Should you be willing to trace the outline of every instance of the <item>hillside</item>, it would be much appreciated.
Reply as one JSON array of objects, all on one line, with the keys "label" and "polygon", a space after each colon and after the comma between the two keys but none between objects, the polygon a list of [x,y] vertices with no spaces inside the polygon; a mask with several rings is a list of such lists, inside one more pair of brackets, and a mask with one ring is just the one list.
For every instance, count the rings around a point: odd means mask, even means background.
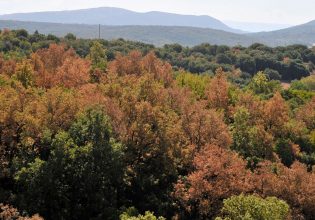
[{"label": "hillside", "polygon": [[238,33],[242,33],[242,31],[230,28],[222,22],[212,17],[208,16],[182,15],[155,11],[151,12],[141,13],[119,8],[107,7],[103,7],[101,8],[97,8],[77,10],[67,11],[42,12],[28,13],[23,13],[3,15],[0,16],[0,20],[15,20],[22,21],[45,22],[57,23],[78,24],[89,24],[116,25],[148,25],[171,26],[184,26],[205,28],[209,28]]},{"label": "hillside", "polygon": [[[166,44],[178,43],[184,46],[192,46],[204,43],[206,43],[233,46],[237,45],[248,46],[254,43],[262,43],[269,46],[284,46],[294,44],[301,44],[311,46],[315,43],[315,21],[309,22],[309,23],[275,31],[243,34],[238,34],[225,31],[207,28],[175,26],[140,25],[101,25],[101,37],[108,40],[120,38],[152,44],[159,46]],[[0,20],[0,29],[6,28],[13,29],[25,29],[31,33],[37,30],[42,33],[47,34],[53,34],[60,37],[64,36],[68,33],[73,33],[80,38],[92,39],[98,37],[98,25],[78,24],[65,24],[59,23],[37,22],[16,21],[8,20]]]},{"label": "hillside", "polygon": [[[126,10],[121,8],[105,7],[96,8],[66,11],[57,11],[43,12],[23,13],[0,15],[0,28],[8,28],[12,29],[23,28],[31,32],[37,30],[46,34],[50,33],[59,36],[63,36],[70,32],[75,34],[81,38],[93,38],[98,37],[98,29],[97,25],[101,23],[102,38],[107,39],[123,38],[153,44],[159,46],[164,44],[177,43],[187,46],[191,46],[206,42],[211,44],[240,45],[247,46],[256,42],[265,44],[269,46],[283,46],[293,44],[302,44],[310,46],[315,43],[315,21],[300,25],[273,31],[253,33],[246,33],[240,30],[232,28],[219,20],[209,16],[182,15],[155,11],[143,13]],[[247,26],[254,25],[248,22]],[[286,26],[279,26],[280,29]]]},{"label": "hillside", "polygon": [[252,37],[259,39],[263,43],[265,43],[271,46],[285,45],[296,44],[302,44],[310,46],[314,44],[315,42],[315,21],[312,21],[305,24],[300,25],[275,31],[268,32],[264,32],[249,34],[246,35]]},{"label": "hillside", "polygon": [[[241,35],[223,31],[205,28],[185,27],[155,26],[101,26],[101,37],[105,39],[114,39],[121,38],[153,44],[159,46],[166,44],[177,43],[187,46],[191,46],[203,43],[205,42],[213,44],[221,44],[230,46],[239,44],[244,45],[249,45],[257,41],[257,40],[249,36]],[[25,29],[31,33],[37,30],[41,33],[48,34],[53,34],[59,36],[64,36],[68,33],[72,33],[81,38],[98,38],[98,25],[70,24],[63,24],[39,22],[6,21],[1,20],[0,23],[0,29],[8,28],[11,29]]]},{"label": "hillside", "polygon": [[223,20],[224,23],[231,27],[245,31],[249,33],[252,33],[273,31],[291,27],[294,25],[287,24],[269,23],[253,22],[235,21],[227,20]]}]

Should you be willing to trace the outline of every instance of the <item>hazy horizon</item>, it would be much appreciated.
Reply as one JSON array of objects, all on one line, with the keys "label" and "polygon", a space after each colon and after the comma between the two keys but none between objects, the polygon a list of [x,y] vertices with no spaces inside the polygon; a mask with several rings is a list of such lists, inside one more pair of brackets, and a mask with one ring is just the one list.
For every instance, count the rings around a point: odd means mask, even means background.
[{"label": "hazy horizon", "polygon": [[[230,20],[225,20],[217,19],[219,20],[231,28],[233,28],[237,30],[241,30],[247,32],[258,32],[271,31],[278,30],[294,26],[293,24],[285,24],[273,23],[257,22]],[[155,12],[168,13],[182,15],[193,15],[188,13],[187,14],[172,12],[161,11],[155,10],[141,12],[133,10],[120,7],[105,6],[101,6],[102,7],[79,8],[81,9],[68,9],[60,10],[62,9],[56,10],[46,10],[40,11],[22,12],[10,13],[0,14],[1,17],[1,15],[22,14],[32,13],[51,12],[71,11],[82,10],[87,10],[95,8],[115,8],[120,9],[127,10],[138,13],[146,13]],[[208,16],[212,17],[216,19],[216,18],[210,15],[195,15],[196,16]]]},{"label": "hazy horizon", "polygon": [[30,12],[51,11],[71,10],[101,7],[117,7],[139,12],[158,11],[182,14],[199,15],[207,15],[225,21],[272,24],[278,24],[295,25],[305,23],[315,19],[312,8],[315,8],[315,1],[311,0],[301,0],[297,3],[292,0],[266,0],[263,2],[255,0],[238,0],[236,3],[229,0],[222,0],[218,1],[210,0],[174,0],[170,1],[162,0],[157,1],[135,0],[131,1],[123,0],[92,0],[88,1],[84,0],[57,0],[53,1],[41,0],[0,0],[0,14],[4,14]]},{"label": "hazy horizon", "polygon": [[295,25],[287,24],[271,23],[253,22],[232,21],[230,21],[232,20],[222,20],[222,22],[223,22],[230,27],[241,30],[251,32],[260,32],[267,31],[265,32],[279,30],[287,28],[294,26]]}]

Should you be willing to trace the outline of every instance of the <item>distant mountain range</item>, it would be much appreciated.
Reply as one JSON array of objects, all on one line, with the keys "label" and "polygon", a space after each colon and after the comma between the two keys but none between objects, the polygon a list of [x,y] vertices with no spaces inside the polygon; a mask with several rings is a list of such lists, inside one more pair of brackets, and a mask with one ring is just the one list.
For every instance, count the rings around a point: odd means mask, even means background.
[{"label": "distant mountain range", "polygon": [[286,24],[270,23],[266,23],[248,22],[236,21],[224,20],[223,22],[229,26],[234,28],[242,30],[248,32],[254,32],[271,31],[288,28],[293,26],[294,25]]},{"label": "distant mountain range", "polygon": [[227,31],[235,33],[245,33],[242,31],[231,28],[219,20],[209,16],[184,15],[154,11],[150,12],[142,13],[119,8],[107,7],[100,7],[102,8],[83,9],[79,10],[63,11],[42,12],[26,13],[22,13],[3,15],[0,16],[0,20],[14,20],[23,21],[46,22],[56,23],[79,24],[95,24],[119,26],[124,25],[141,25],[178,26],[208,28]]},{"label": "distant mountain range", "polygon": [[315,45],[315,21],[300,25],[274,31],[253,33],[248,33],[235,29],[231,28],[220,21],[209,16],[204,16],[182,15],[158,12],[139,13],[117,8],[98,8],[94,9],[90,9],[70,11],[52,12],[42,12],[4,15],[0,15],[0,29],[6,28],[13,29],[25,29],[31,32],[38,31],[45,34],[53,34],[59,36],[64,36],[68,33],[73,33],[80,38],[98,38],[98,24],[101,24],[101,37],[105,39],[112,39],[121,38],[153,44],[159,46],[166,44],[177,43],[187,46],[193,46],[201,43],[222,44],[231,46],[238,45],[248,46],[254,43],[262,43],[271,46],[283,46],[291,44],[303,44],[309,46]]},{"label": "distant mountain range", "polygon": [[[152,44],[159,46],[166,44],[178,43],[187,46],[192,46],[207,42],[213,44],[235,45],[239,44],[244,45],[248,45],[255,42],[256,40],[250,36],[247,36],[224,31],[206,28],[171,26],[138,26],[134,25],[130,26],[107,26],[101,25],[101,38],[110,40],[120,38]],[[60,37],[64,36],[68,33],[72,33],[81,38],[98,38],[98,25],[74,24],[64,24],[56,23],[36,22],[14,21],[8,21],[0,20],[0,29],[8,28],[13,30],[16,29],[25,29],[31,33],[37,30],[41,33],[46,34],[53,34]]]},{"label": "distant mountain range", "polygon": [[246,34],[246,36],[254,37],[255,38],[260,40],[260,42],[266,43],[266,44],[274,46],[282,45],[295,44],[303,44],[309,46],[313,46],[315,43],[315,20],[304,24],[295,26],[287,28],[269,32],[262,32],[258,33]]}]

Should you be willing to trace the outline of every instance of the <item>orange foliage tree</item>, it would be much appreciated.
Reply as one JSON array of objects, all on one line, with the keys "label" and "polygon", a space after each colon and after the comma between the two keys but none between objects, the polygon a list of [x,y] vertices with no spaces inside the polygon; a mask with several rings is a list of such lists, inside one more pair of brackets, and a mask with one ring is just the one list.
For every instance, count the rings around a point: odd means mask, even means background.
[{"label": "orange foliage tree", "polygon": [[46,88],[50,88],[57,85],[62,85],[66,87],[76,87],[81,85],[85,83],[89,80],[90,62],[84,59],[78,57],[75,53],[73,49],[66,50],[64,45],[51,44],[48,49],[42,49],[38,51],[32,55],[32,62],[35,70],[36,82],[37,86]]},{"label": "orange foliage tree", "polygon": [[301,121],[305,124],[308,129],[313,130],[315,129],[315,96],[311,101],[303,106],[301,106],[299,110],[298,110],[296,115],[297,119]]},{"label": "orange foliage tree", "polygon": [[264,107],[264,118],[266,129],[272,133],[273,135],[278,137],[282,135],[283,135],[284,125],[288,122],[289,116],[288,107],[284,100],[279,92],[276,92],[274,96],[269,100],[266,103]]},{"label": "orange foliage tree", "polygon": [[79,87],[89,82],[90,76],[89,74],[90,62],[81,58],[75,57],[68,57],[70,58],[66,58],[62,65],[57,70],[55,77],[55,82],[57,85],[61,85],[67,88],[74,88]]},{"label": "orange foliage tree", "polygon": [[228,93],[229,86],[225,73],[224,73],[222,68],[216,69],[216,73],[214,77],[210,82],[209,89],[208,87],[207,93],[207,97],[209,104],[210,107],[216,109],[228,110],[228,106],[229,102]]},{"label": "orange foliage tree", "polygon": [[221,208],[223,199],[226,199],[233,195],[237,195],[244,193],[252,192],[253,188],[251,180],[251,173],[246,168],[246,162],[241,159],[237,154],[213,145],[208,145],[195,156],[194,165],[195,170],[186,177],[181,180],[179,180],[175,187],[175,191],[174,195],[178,199],[180,204],[190,213],[196,213],[201,218],[206,217],[210,218],[215,216]]},{"label": "orange foliage tree", "polygon": [[221,147],[225,148],[229,148],[231,144],[231,139],[227,125],[224,123],[222,114],[220,114],[213,110],[206,109],[205,104],[201,103],[196,103],[192,105],[188,105],[184,107],[182,116],[183,120],[183,127],[186,135],[189,139],[191,144],[196,146],[198,151],[203,146],[207,144],[214,144]]},{"label": "orange foliage tree", "polygon": [[275,196],[286,201],[290,206],[296,217],[298,220],[298,215],[302,219],[304,215],[306,219],[311,219],[315,214],[315,209],[314,205],[315,199],[315,174],[308,172],[305,166],[298,162],[294,163],[291,168],[287,168],[282,164],[273,164],[269,163],[263,163],[260,168],[256,171],[255,176],[255,183],[256,193],[257,193],[263,196]]}]

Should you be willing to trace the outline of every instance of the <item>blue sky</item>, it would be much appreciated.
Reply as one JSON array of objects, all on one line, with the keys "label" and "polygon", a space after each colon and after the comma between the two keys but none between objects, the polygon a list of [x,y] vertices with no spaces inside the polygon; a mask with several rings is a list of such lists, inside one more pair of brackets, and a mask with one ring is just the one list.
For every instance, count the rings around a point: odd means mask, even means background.
[{"label": "blue sky", "polygon": [[20,12],[26,12],[56,10],[66,10],[106,6],[119,7],[141,12],[152,11],[152,10],[178,13],[183,14],[208,15],[212,16],[221,20],[225,20],[268,23],[287,24],[301,24],[315,19],[315,15],[314,11],[315,5],[315,0],[235,0],[0,0],[0,14]]}]

